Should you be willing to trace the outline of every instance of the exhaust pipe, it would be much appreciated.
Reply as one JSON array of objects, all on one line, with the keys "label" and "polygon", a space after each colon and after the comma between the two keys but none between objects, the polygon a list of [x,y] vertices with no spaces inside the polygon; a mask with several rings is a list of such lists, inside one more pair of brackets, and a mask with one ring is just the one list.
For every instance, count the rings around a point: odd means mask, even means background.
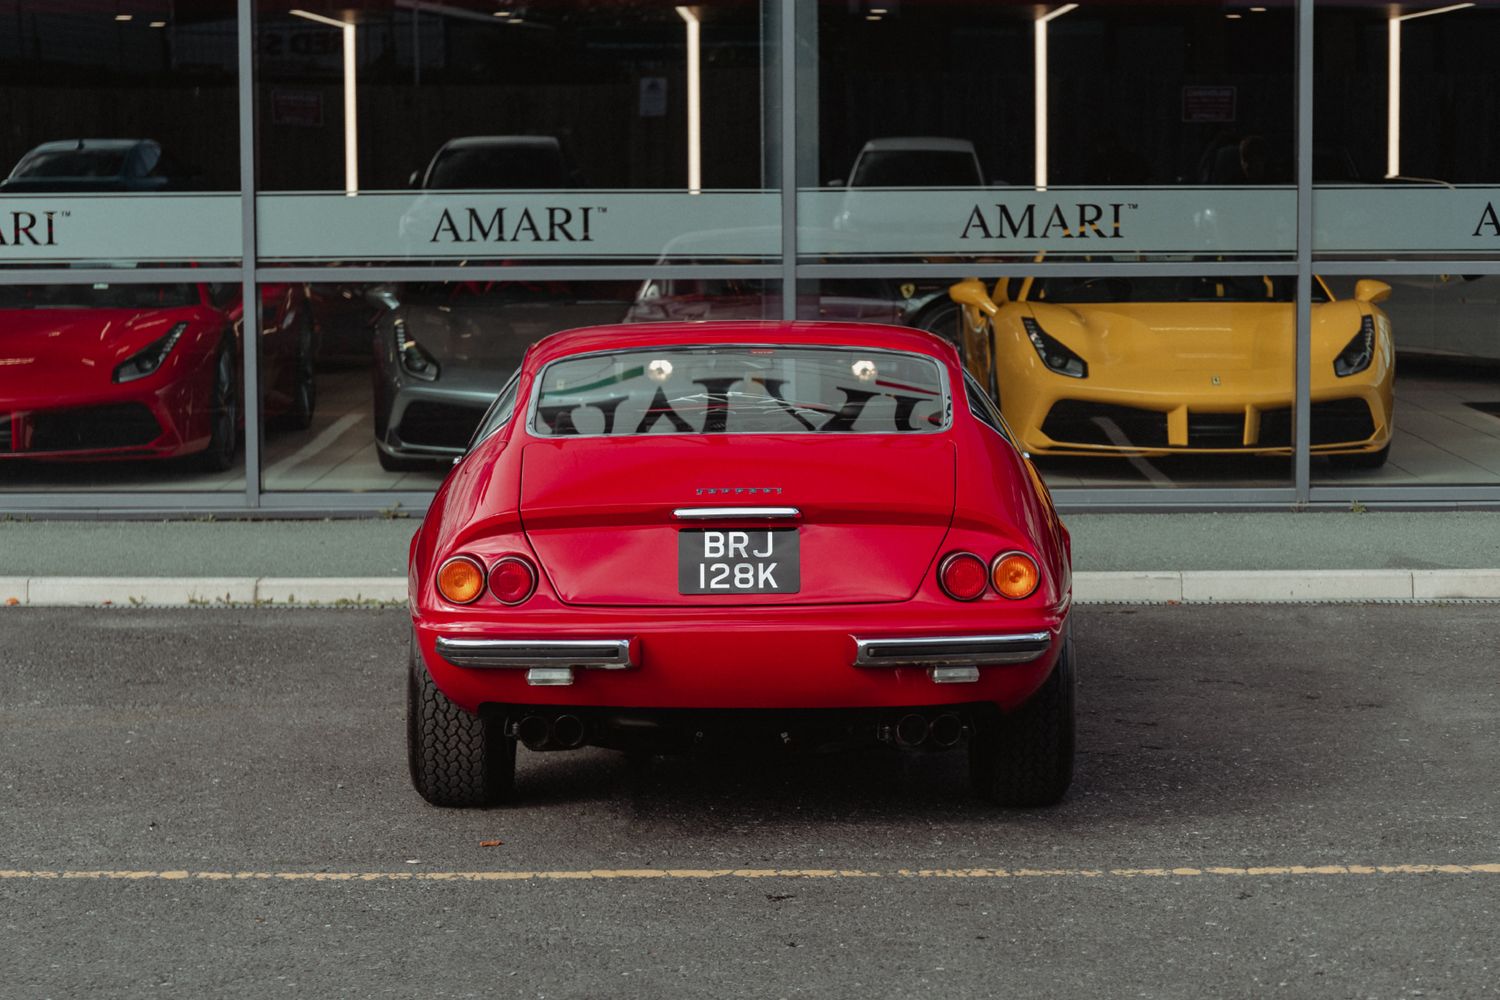
[{"label": "exhaust pipe", "polygon": [[525,716],[516,724],[515,736],[531,751],[566,750],[576,749],[584,743],[587,733],[586,725],[580,717],[570,714],[561,714],[556,716],[534,715]]},{"label": "exhaust pipe", "polygon": [[556,717],[551,724],[552,747],[556,749],[575,749],[583,744],[586,733],[584,722],[577,715],[564,714]]},{"label": "exhaust pipe", "polygon": [[553,732],[553,725],[547,718],[537,715],[530,715],[521,719],[516,728],[516,736],[529,750],[536,751],[550,748]]},{"label": "exhaust pipe", "polygon": [[930,725],[924,716],[913,713],[901,717],[897,722],[893,730],[894,740],[897,746],[907,749],[915,748],[921,744],[927,739]]},{"label": "exhaust pipe", "polygon": [[963,723],[959,716],[953,713],[942,713],[932,720],[929,730],[929,739],[934,746],[941,749],[950,749],[958,744],[963,734]]}]

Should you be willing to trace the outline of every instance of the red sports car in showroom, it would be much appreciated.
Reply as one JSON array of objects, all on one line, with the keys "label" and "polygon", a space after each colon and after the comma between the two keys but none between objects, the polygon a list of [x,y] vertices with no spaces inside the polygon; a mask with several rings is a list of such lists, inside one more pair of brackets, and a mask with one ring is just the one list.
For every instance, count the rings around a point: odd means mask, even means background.
[{"label": "red sports car in showroom", "polygon": [[[0,286],[0,459],[86,460],[192,457],[204,469],[222,471],[234,464],[243,417],[240,369],[241,296],[238,284],[95,284]],[[296,427],[309,426],[315,403],[315,326],[300,285],[262,285],[262,360],[266,413]]]},{"label": "red sports car in showroom", "polygon": [[558,333],[534,344],[481,423],[470,448],[440,488],[411,546],[408,742],[412,782],[427,801],[444,806],[482,806],[512,797],[517,741],[536,751],[593,745],[640,753],[753,745],[810,748],[878,741],[914,749],[966,748],[979,794],[1005,805],[1040,805],[1058,801],[1072,779],[1073,665],[1067,618],[1071,600],[1070,541],[1039,478],[1015,446],[997,408],[964,371],[954,347],[933,334],[898,327],[826,323],[714,322],[595,327]]}]

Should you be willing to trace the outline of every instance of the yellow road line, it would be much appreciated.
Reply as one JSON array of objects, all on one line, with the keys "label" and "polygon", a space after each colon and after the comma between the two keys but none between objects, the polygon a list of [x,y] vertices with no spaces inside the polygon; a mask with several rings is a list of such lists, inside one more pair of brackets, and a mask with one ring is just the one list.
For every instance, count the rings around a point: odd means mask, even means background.
[{"label": "yellow road line", "polygon": [[289,882],[496,882],[562,880],[682,880],[779,878],[802,879],[866,879],[873,878],[924,879],[956,878],[967,879],[1103,879],[1302,876],[1500,875],[1500,863],[1475,864],[1299,865],[1280,866],[1081,869],[983,868],[867,870],[847,869],[606,869],[563,871],[277,871],[101,870],[0,870],[0,881],[132,881]]}]

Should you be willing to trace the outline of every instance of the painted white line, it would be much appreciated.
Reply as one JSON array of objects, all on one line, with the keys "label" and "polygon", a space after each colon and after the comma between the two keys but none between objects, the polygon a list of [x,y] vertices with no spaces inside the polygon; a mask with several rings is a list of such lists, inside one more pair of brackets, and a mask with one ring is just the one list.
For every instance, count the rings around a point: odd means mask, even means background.
[{"label": "painted white line", "polygon": [[1500,875],[1500,863],[1475,864],[1348,864],[1263,866],[1259,867],[1193,866],[1131,868],[967,868],[871,870],[853,869],[613,869],[534,871],[517,870],[475,871],[196,871],[185,869],[151,870],[0,870],[0,881],[122,881],[295,882],[442,882],[699,880],[712,879],[798,879],[831,880],[878,879],[1124,879],[1255,878],[1301,876],[1455,876]]},{"label": "painted white line", "polygon": [[359,413],[349,413],[340,418],[296,451],[268,467],[263,474],[267,480],[287,472],[311,457],[335,444],[345,432],[356,424],[368,419],[366,415]]},{"label": "painted white line", "polygon": [[[1440,570],[1324,570],[1080,572],[1074,575],[1075,603],[1192,604],[1219,603],[1350,603],[1382,601],[1500,600],[1500,569]],[[405,603],[407,590],[406,577],[0,577],[0,608],[10,604],[63,607],[100,606],[187,606],[245,604],[312,606]]]}]

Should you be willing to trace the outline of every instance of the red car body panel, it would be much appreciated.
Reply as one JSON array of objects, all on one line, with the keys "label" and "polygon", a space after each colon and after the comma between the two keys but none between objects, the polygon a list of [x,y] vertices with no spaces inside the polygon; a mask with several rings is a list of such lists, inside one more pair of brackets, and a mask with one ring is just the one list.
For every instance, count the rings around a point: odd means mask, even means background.
[{"label": "red car body panel", "polygon": [[[208,446],[215,361],[221,344],[230,342],[238,372],[241,309],[237,300],[223,308],[215,305],[206,286],[198,285],[195,303],[152,307],[0,308],[0,459],[91,460],[172,458],[197,453]],[[284,384],[293,376],[291,357],[297,349],[293,328],[303,304],[298,286],[281,285],[263,287],[263,334],[267,415],[285,412],[291,397]],[[187,325],[157,370],[128,382],[115,382],[116,368],[181,323]]]},{"label": "red car body panel", "polygon": [[[1008,711],[1025,701],[1046,679],[1061,652],[1071,598],[1069,539],[1040,480],[1014,446],[970,414],[959,357],[948,342],[922,331],[862,324],[726,322],[621,326],[564,332],[538,342],[522,364],[516,417],[469,453],[442,485],[410,547],[409,596],[418,649],[438,688],[470,713],[487,704],[677,708],[869,708],[993,702]],[[562,438],[534,436],[527,425],[533,383],[547,363],[571,355],[600,351],[711,344],[850,347],[919,353],[945,368],[954,415],[946,430],[922,434],[682,435]],[[800,509],[802,588],[797,594],[696,596],[677,593],[674,507],[789,505]],[[1049,648],[1030,663],[985,666],[974,683],[936,684],[925,668],[855,667],[855,638],[970,636],[1046,631]],[[629,639],[633,670],[580,670],[569,686],[532,686],[521,671],[455,666],[436,652],[437,639]],[[435,573],[442,561],[464,552],[489,565],[505,554],[524,555],[541,569],[534,596],[515,607],[503,605],[487,592],[469,606],[450,604],[436,592]],[[986,560],[1015,549],[1034,556],[1042,581],[1030,598],[1010,601],[990,591],[968,603],[947,597],[937,582],[937,566],[945,554],[971,550]]]},{"label": "red car body panel", "polygon": [[[909,600],[924,577],[953,516],[953,444],[939,435],[877,435],[853,437],[832,454],[825,441],[813,435],[723,435],[692,435],[651,442],[649,461],[640,461],[641,441],[628,438],[553,439],[524,446],[521,509],[527,535],[562,602],[583,605],[682,604],[723,605],[726,599],[745,604],[854,603]],[[675,552],[679,523],[672,510],[704,500],[703,490],[736,488],[764,490],[755,494],[706,494],[719,503],[776,503],[794,494],[801,516],[802,580],[797,594],[679,596],[676,562],[661,555]],[[901,476],[869,476],[869,469],[902,469]],[[629,502],[610,501],[628,482]],[[750,524],[725,522],[725,527],[754,527]]]}]

